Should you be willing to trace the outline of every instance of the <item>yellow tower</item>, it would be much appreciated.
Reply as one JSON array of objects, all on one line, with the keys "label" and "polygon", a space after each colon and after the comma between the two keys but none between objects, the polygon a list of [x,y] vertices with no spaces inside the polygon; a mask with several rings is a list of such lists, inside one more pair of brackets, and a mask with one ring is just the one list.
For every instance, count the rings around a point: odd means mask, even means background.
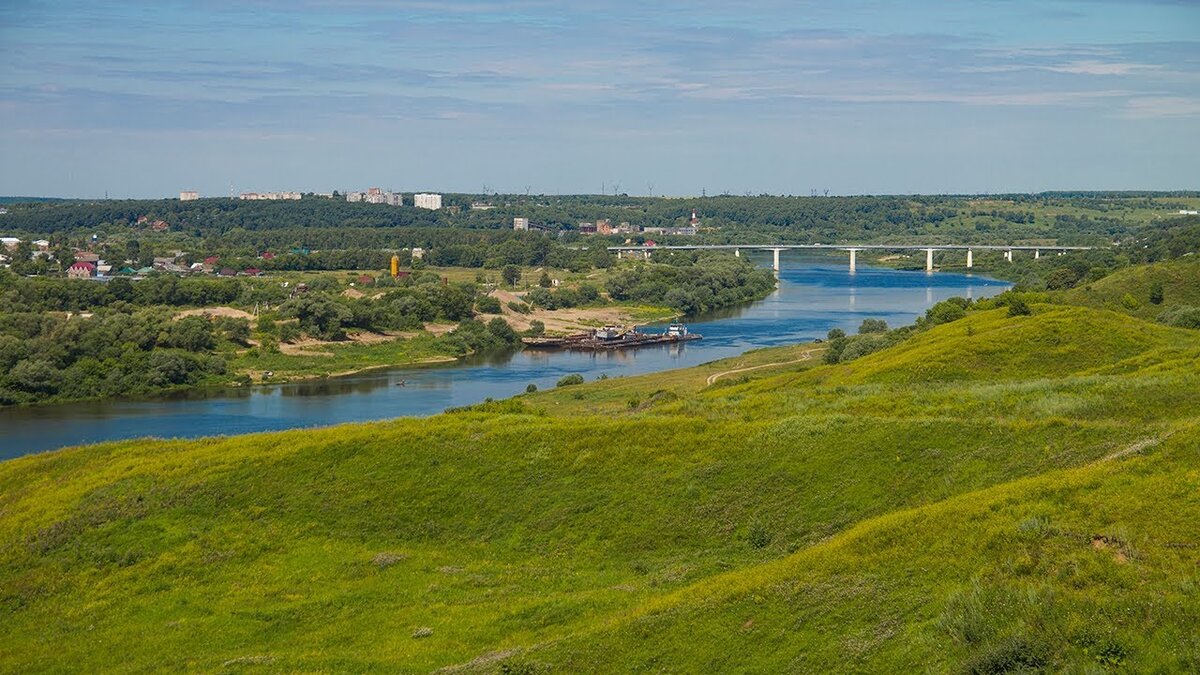
[{"label": "yellow tower", "polygon": [[391,260],[390,269],[392,277],[394,278],[398,277],[400,260],[397,254],[392,256]]}]

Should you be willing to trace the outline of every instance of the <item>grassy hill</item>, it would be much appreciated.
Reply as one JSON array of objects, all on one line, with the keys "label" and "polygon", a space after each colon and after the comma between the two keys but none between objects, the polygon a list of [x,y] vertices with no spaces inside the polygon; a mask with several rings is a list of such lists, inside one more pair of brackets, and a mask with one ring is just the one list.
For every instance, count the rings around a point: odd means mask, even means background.
[{"label": "grassy hill", "polygon": [[822,366],[813,345],[759,351],[695,369],[567,387],[430,418],[195,441],[131,441],[66,450],[0,463],[0,670],[367,670],[419,672],[451,667],[484,672],[666,671],[913,670],[1000,672],[1018,667],[1084,670],[1119,664],[1137,670],[1186,670],[1199,664],[1200,553],[1200,332],[1169,328],[1098,309],[1035,304],[1033,316],[1008,317],[1004,310],[979,311],[848,364]]},{"label": "grassy hill", "polygon": [[[1076,305],[1108,309],[1152,320],[1166,309],[1182,305],[1191,306],[1200,306],[1200,258],[1192,255],[1170,261],[1124,268],[1102,279],[1064,293],[1066,301]],[[1161,305],[1151,302],[1151,288],[1156,283],[1162,285],[1163,299]],[[1126,299],[1126,295],[1133,299],[1132,303]]]}]

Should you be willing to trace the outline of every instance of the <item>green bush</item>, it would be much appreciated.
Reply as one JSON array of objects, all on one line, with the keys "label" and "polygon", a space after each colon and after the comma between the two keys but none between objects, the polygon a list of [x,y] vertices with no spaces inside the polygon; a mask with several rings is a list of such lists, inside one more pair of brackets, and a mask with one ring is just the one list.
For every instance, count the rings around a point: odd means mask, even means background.
[{"label": "green bush", "polygon": [[580,374],[571,374],[560,378],[556,384],[556,387],[562,387],[583,384],[585,380],[584,376]]},{"label": "green bush", "polygon": [[868,318],[863,320],[858,330],[859,334],[885,333],[888,329],[886,321],[879,319],[872,319]]},{"label": "green bush", "polygon": [[1157,316],[1157,321],[1164,324],[1176,327],[1196,329],[1200,329],[1200,307],[1190,306],[1179,306],[1163,312]]},{"label": "green bush", "polygon": [[1008,303],[1008,316],[1012,317],[1032,315],[1032,311],[1024,299],[1019,296],[1014,296]]},{"label": "green bush", "polygon": [[476,308],[478,312],[490,314],[500,314],[502,310],[500,302],[497,298],[485,295],[478,298],[476,302]]}]

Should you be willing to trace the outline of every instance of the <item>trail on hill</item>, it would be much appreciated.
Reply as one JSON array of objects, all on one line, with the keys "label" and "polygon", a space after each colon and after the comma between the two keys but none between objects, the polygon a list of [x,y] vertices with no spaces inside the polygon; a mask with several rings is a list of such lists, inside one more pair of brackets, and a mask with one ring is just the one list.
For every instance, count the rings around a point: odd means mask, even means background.
[{"label": "trail on hill", "polygon": [[789,361],[764,364],[720,372],[709,376],[706,381],[706,385],[713,385],[719,378],[729,375],[770,367],[790,365],[806,361],[811,359],[813,354],[817,352],[825,351],[826,348],[812,348],[802,352],[800,358]]}]

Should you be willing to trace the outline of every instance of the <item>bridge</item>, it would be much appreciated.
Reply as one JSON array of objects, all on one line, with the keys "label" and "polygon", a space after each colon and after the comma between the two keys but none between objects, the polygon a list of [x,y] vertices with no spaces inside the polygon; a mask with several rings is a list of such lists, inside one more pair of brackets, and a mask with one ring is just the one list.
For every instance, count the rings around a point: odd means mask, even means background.
[{"label": "bridge", "polygon": [[974,245],[967,244],[941,245],[868,244],[838,245],[808,244],[698,244],[694,245],[633,245],[611,246],[606,249],[616,252],[619,258],[626,254],[649,256],[651,252],[661,250],[733,250],[738,257],[742,250],[773,251],[773,268],[778,272],[780,268],[780,252],[788,250],[849,251],[849,271],[856,271],[856,254],[860,251],[876,250],[883,251],[926,251],[926,271],[933,272],[933,256],[935,251],[966,251],[966,268],[973,267],[974,250],[1004,251],[1004,258],[1012,263],[1014,251],[1032,251],[1035,259],[1040,258],[1043,251],[1062,255],[1068,251],[1091,250],[1096,247],[1083,246]]}]

